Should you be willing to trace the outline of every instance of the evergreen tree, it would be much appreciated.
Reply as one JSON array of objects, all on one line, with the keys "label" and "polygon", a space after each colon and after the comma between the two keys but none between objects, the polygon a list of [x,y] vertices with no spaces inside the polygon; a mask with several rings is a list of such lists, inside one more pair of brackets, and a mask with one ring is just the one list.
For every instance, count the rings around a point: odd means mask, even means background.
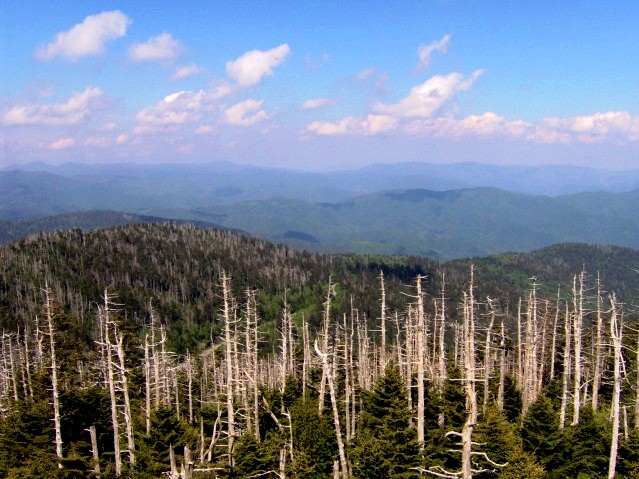
[{"label": "evergreen tree", "polygon": [[474,434],[474,438],[481,446],[476,448],[487,455],[490,460],[498,464],[503,464],[503,467],[492,466],[478,455],[476,463],[489,470],[476,476],[479,479],[536,479],[545,477],[545,469],[535,460],[534,456],[524,451],[520,436],[517,432],[516,426],[509,422],[504,412],[500,411],[496,406],[491,406],[476,428]]},{"label": "evergreen tree", "polygon": [[610,441],[603,424],[608,419],[594,415],[591,408],[586,407],[581,412],[579,425],[566,429],[564,436],[567,450],[564,455],[564,464],[552,470],[551,478],[572,478],[581,479],[606,477],[608,469]]},{"label": "evergreen tree", "polygon": [[521,434],[524,449],[529,452],[535,455],[538,461],[545,466],[547,470],[552,471],[559,467],[564,462],[564,455],[563,444],[559,428],[557,415],[553,408],[551,401],[545,395],[541,394],[537,399],[529,408],[522,425]]},{"label": "evergreen tree", "polygon": [[385,374],[377,379],[371,392],[363,392],[363,408],[361,418],[361,426],[351,453],[353,472],[354,477],[360,479],[387,478],[403,478],[418,477],[418,473],[410,469],[417,466],[419,462],[419,452],[416,431],[410,424],[410,415],[405,397],[405,388],[398,369],[390,364],[385,370]]}]

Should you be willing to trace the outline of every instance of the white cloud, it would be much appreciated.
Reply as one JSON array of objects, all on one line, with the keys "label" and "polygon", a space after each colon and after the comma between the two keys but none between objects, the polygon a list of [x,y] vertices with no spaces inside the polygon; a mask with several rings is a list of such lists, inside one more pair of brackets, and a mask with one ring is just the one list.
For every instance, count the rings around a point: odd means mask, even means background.
[{"label": "white cloud", "polygon": [[57,33],[54,39],[47,45],[37,50],[36,57],[42,60],[49,60],[59,56],[72,60],[76,60],[82,57],[104,53],[106,42],[125,36],[128,27],[131,23],[130,19],[120,11],[116,10],[88,16],[83,21],[67,31]]},{"label": "white cloud", "polygon": [[226,72],[229,77],[241,86],[246,87],[258,84],[264,76],[273,74],[273,69],[282,63],[289,54],[291,50],[287,44],[282,44],[277,47],[267,51],[255,50],[247,52],[234,61],[230,61],[226,63]]},{"label": "white cloud", "polygon": [[179,81],[198,74],[201,72],[201,68],[194,64],[182,66],[175,69],[175,71],[170,79],[173,81]]},{"label": "white cloud", "polygon": [[249,126],[268,119],[269,115],[265,110],[261,109],[263,102],[262,100],[247,99],[236,104],[226,110],[224,114],[226,122],[233,125],[244,126]]},{"label": "white cloud", "polygon": [[15,106],[5,113],[2,118],[2,123],[6,125],[74,125],[86,120],[90,115],[92,105],[103,96],[102,89],[95,87],[88,87],[85,91],[72,95],[65,103],[51,104],[47,104],[29,103]]},{"label": "white cloud", "polygon": [[68,149],[73,147],[76,145],[76,141],[72,138],[62,138],[50,144],[48,148],[52,150],[57,150]]},{"label": "white cloud", "polygon": [[639,116],[633,116],[625,111],[613,111],[602,113],[599,112],[588,116],[581,116],[565,118],[548,118],[543,121],[544,126],[565,131],[571,132],[586,138],[594,136],[606,138],[614,136],[626,138],[632,141],[639,140]]},{"label": "white cloud", "polygon": [[98,137],[90,137],[85,140],[83,144],[84,146],[100,148],[107,148],[111,146],[111,140],[107,137],[102,136]]},{"label": "white cloud", "polygon": [[130,57],[137,61],[159,61],[172,60],[179,56],[183,48],[181,43],[173,38],[170,33],[165,32],[157,36],[149,38],[146,42],[133,45],[129,50]]},{"label": "white cloud", "polygon": [[214,125],[206,124],[197,127],[194,134],[203,135],[214,133],[215,129]]},{"label": "white cloud", "polygon": [[400,117],[419,117],[426,118],[431,117],[441,110],[445,106],[453,101],[457,92],[468,90],[479,76],[483,73],[483,70],[476,70],[469,78],[465,78],[459,73],[452,73],[445,76],[434,76],[427,80],[423,83],[414,87],[410,90],[409,95],[395,104],[388,104],[378,103],[373,106],[374,111],[380,113]]},{"label": "white cloud", "polygon": [[387,133],[397,128],[398,120],[392,116],[371,114],[364,118],[347,117],[335,122],[326,122],[316,121],[308,125],[305,131],[320,136],[353,135],[373,135]]},{"label": "white cloud", "polygon": [[154,134],[175,126],[200,120],[204,115],[213,111],[218,108],[217,101],[230,93],[231,89],[227,84],[220,84],[207,91],[202,90],[194,91],[183,90],[168,95],[155,105],[139,111],[136,117],[138,124],[134,129],[135,134]]},{"label": "white cloud", "polygon": [[152,108],[146,108],[140,111],[136,117],[139,123],[154,125],[174,125],[199,120],[203,114],[210,106],[207,101],[207,95],[205,91],[200,90],[195,92],[191,91],[180,91],[167,96]]},{"label": "white cloud", "polygon": [[336,99],[326,98],[318,98],[314,99],[309,99],[303,102],[301,109],[306,110],[310,110],[320,108],[326,106],[332,105],[336,103]]},{"label": "white cloud", "polygon": [[413,135],[442,137],[448,138],[502,136],[515,137],[522,137],[530,132],[532,127],[531,124],[520,120],[516,121],[509,121],[503,117],[492,112],[487,112],[480,115],[471,115],[461,119],[443,117],[419,120],[414,120],[408,123],[404,129],[405,133]]},{"label": "white cloud", "polygon": [[423,44],[419,46],[417,51],[419,59],[417,67],[420,71],[424,69],[431,63],[433,53],[437,51],[441,53],[446,53],[450,44],[451,35],[447,34],[439,40],[426,45],[427,44]]}]

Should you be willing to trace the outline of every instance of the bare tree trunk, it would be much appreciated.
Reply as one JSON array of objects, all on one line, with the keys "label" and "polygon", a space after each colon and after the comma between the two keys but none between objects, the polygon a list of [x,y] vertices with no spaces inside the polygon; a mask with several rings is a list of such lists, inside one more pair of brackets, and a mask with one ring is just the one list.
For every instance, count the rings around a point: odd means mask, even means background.
[{"label": "bare tree trunk", "polygon": [[524,375],[523,361],[522,346],[521,321],[522,311],[521,313],[522,306],[522,302],[520,297],[518,302],[517,323],[517,378],[516,380],[518,389],[523,392],[525,386],[524,385],[523,375]]},{"label": "bare tree trunk", "polygon": [[109,326],[109,295],[105,289],[104,298],[104,308],[101,312],[101,326],[104,330],[103,336],[105,343],[107,382],[109,390],[111,407],[111,418],[113,431],[114,449],[115,476],[120,478],[122,470],[121,450],[120,441],[120,426],[117,407],[116,382],[114,369],[113,354],[111,344]]},{"label": "bare tree trunk", "polygon": [[223,313],[225,324],[225,343],[226,381],[227,424],[228,438],[227,446],[228,456],[228,463],[231,470],[234,468],[233,451],[235,432],[235,414],[233,400],[234,364],[233,357],[233,343],[231,335],[231,315],[230,278],[226,276],[226,272],[222,271],[221,276],[223,296]]},{"label": "bare tree trunk", "polygon": [[471,266],[470,275],[470,282],[468,292],[465,296],[464,307],[464,374],[463,376],[468,416],[462,430],[462,458],[461,475],[462,479],[472,479],[472,434],[477,421],[477,402],[475,384],[476,367],[475,362],[475,326],[474,311],[475,307],[474,294],[474,266]]},{"label": "bare tree trunk", "polygon": [[97,436],[95,425],[91,425],[89,429],[91,445],[92,449],[92,459],[94,464],[93,471],[94,477],[99,479],[101,474],[98,449]]},{"label": "bare tree trunk", "polygon": [[346,479],[350,476],[340,425],[339,413],[334,385],[332,368],[328,360],[328,354],[319,349],[316,338],[314,346],[316,351],[322,362],[322,366],[324,371],[330,394],[337,443],[340,466],[341,478]]},{"label": "bare tree trunk", "polygon": [[130,404],[129,392],[127,374],[125,363],[125,355],[123,347],[123,335],[120,333],[117,339],[117,354],[119,362],[118,370],[119,368],[120,381],[124,403],[124,411],[125,429],[127,437],[127,443],[129,458],[129,462],[131,465],[135,464],[135,444],[133,430],[131,405]]},{"label": "bare tree trunk", "polygon": [[560,415],[559,424],[560,430],[564,428],[566,420],[566,413],[568,405],[569,384],[571,371],[571,360],[572,356],[571,347],[571,318],[568,304],[567,303],[565,308],[564,331],[564,335],[565,339],[563,357],[562,389],[562,397],[560,409]]},{"label": "bare tree trunk", "polygon": [[[54,321],[50,294],[48,284],[45,284],[45,314],[47,322],[50,348],[51,374],[52,389],[54,416],[54,428],[55,434],[56,456],[59,461],[63,460],[60,409],[56,358]],[[58,461],[58,468],[63,468],[62,463]]]},{"label": "bare tree trunk", "polygon": [[595,348],[594,360],[595,358],[594,365],[592,387],[592,391],[591,406],[594,413],[598,408],[598,400],[599,394],[602,359],[602,331],[603,325],[601,292],[601,284],[599,272],[597,276],[596,286],[597,290],[596,295],[596,306],[595,339],[594,350]]},{"label": "bare tree trunk", "polygon": [[381,314],[380,318],[381,338],[380,363],[380,374],[383,374],[387,363],[386,354],[387,356],[386,323],[386,294],[384,280],[384,276],[383,271],[381,271],[379,276],[380,280],[381,304]]},{"label": "bare tree trunk", "polygon": [[556,353],[557,337],[557,328],[559,319],[560,301],[560,291],[558,288],[554,320],[553,327],[551,348],[550,367],[549,379],[553,381],[555,374]]},{"label": "bare tree trunk", "polygon": [[441,289],[439,322],[438,343],[439,346],[438,351],[438,370],[437,379],[439,389],[443,388],[444,383],[447,378],[446,353],[445,346],[446,311],[445,280],[445,276],[443,273],[441,279],[442,284]]},{"label": "bare tree trunk", "polygon": [[151,362],[149,352],[149,337],[146,333],[144,343],[144,361],[145,383],[145,420],[146,432],[147,436],[150,432],[151,426]]},{"label": "bare tree trunk", "polygon": [[610,298],[611,306],[611,321],[610,330],[614,351],[614,376],[612,406],[612,432],[608,475],[608,479],[614,479],[616,467],[618,448],[620,421],[621,383],[621,364],[623,360],[622,355],[622,325],[618,317],[616,306],[616,299],[613,292]]},{"label": "bare tree trunk", "polygon": [[506,339],[503,318],[501,322],[500,335],[500,363],[499,384],[496,403],[499,409],[503,411],[504,405],[505,388],[506,366]]},{"label": "bare tree trunk", "polygon": [[417,401],[417,438],[420,449],[423,453],[425,441],[425,376],[424,371],[425,361],[424,352],[426,347],[425,336],[426,336],[425,329],[426,328],[425,321],[421,276],[417,276],[416,280],[417,318],[417,339],[417,390],[418,394]]},{"label": "bare tree trunk", "polygon": [[[329,334],[332,291],[333,291],[332,278],[329,277],[328,289],[326,299],[324,306],[323,325],[321,334],[323,351],[327,351],[328,349]],[[320,384],[320,388],[318,401],[319,413],[321,415],[324,408],[324,402],[326,383],[327,379],[326,376],[326,372],[323,368],[322,372],[322,376]]]},{"label": "bare tree trunk", "polygon": [[303,315],[302,317],[303,353],[302,376],[302,397],[306,400],[306,392],[308,377],[308,371],[310,367],[311,363],[311,357],[310,342],[308,324]]},{"label": "bare tree trunk", "polygon": [[577,425],[580,419],[582,375],[582,334],[584,314],[584,297],[583,299],[584,289],[585,271],[582,271],[579,276],[579,290],[576,289],[576,281],[573,290],[573,295],[576,301],[575,306],[575,314],[573,324],[574,348],[574,355],[575,359],[574,368],[573,407],[573,417],[571,425]]},{"label": "bare tree trunk", "polygon": [[485,416],[488,407],[490,392],[490,375],[492,371],[491,362],[491,336],[496,314],[494,305],[492,300],[488,297],[487,301],[489,309],[490,322],[486,334],[484,365],[484,386],[483,397],[482,412]]},{"label": "bare tree trunk", "polygon": [[186,364],[187,386],[188,413],[189,419],[189,423],[193,423],[194,418],[193,407],[193,359],[189,352],[187,352]]}]

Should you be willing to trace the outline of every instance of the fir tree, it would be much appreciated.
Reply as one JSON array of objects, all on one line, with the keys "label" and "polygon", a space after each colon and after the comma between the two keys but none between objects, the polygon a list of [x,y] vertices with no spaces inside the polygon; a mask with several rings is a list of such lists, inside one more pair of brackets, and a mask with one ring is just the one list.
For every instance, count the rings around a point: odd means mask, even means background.
[{"label": "fir tree", "polygon": [[418,473],[410,469],[417,466],[419,461],[419,452],[416,431],[410,424],[410,416],[405,397],[405,388],[398,369],[390,364],[385,370],[385,374],[377,379],[371,392],[363,392],[363,406],[360,431],[357,435],[351,455],[353,463],[353,476],[359,479],[388,478],[403,478],[418,477]]}]

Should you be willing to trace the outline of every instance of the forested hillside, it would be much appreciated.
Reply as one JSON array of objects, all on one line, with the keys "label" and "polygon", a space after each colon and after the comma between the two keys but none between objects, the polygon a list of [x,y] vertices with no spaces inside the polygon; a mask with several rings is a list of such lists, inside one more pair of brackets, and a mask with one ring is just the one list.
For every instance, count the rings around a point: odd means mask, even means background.
[{"label": "forested hillside", "polygon": [[174,224],[139,224],[99,230],[46,233],[0,247],[0,327],[3,331],[0,367],[0,477],[205,478],[221,477],[338,478],[428,477],[529,478],[639,477],[639,334],[633,308],[638,289],[639,252],[604,246],[562,245],[534,252],[443,263],[416,257],[330,256],[301,252],[236,233]]}]

